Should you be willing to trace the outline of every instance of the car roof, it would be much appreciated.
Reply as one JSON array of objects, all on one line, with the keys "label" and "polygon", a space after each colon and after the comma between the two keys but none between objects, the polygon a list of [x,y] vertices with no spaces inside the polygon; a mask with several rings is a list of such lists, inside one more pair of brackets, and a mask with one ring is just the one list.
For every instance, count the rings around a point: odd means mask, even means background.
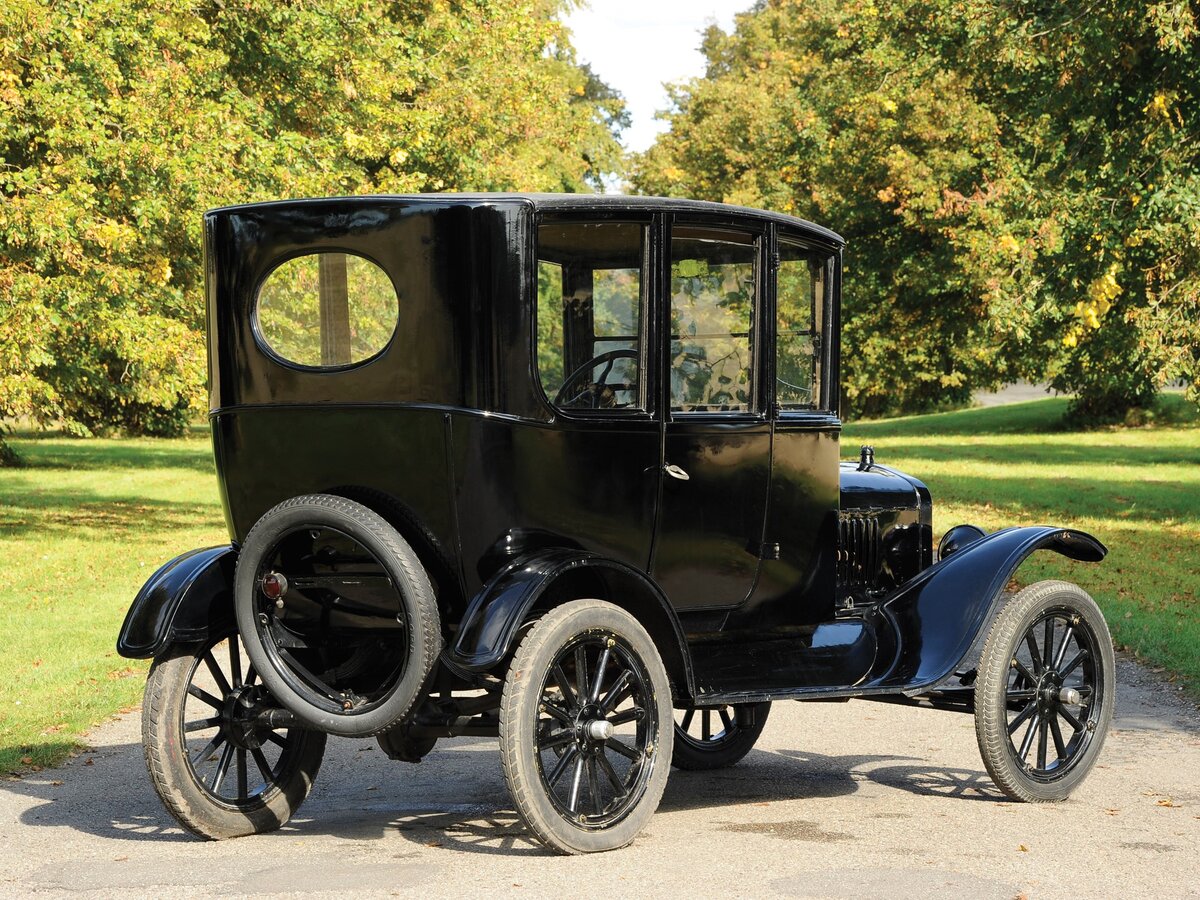
[{"label": "car roof", "polygon": [[217,214],[314,204],[330,200],[368,202],[380,200],[395,200],[411,203],[489,205],[507,203],[524,203],[543,210],[599,211],[638,210],[662,212],[740,215],[763,219],[794,228],[823,241],[841,246],[845,244],[844,238],[828,228],[798,217],[755,208],[709,201],[622,194],[487,192],[461,193],[384,194],[341,197],[297,199],[225,206],[208,211]]}]

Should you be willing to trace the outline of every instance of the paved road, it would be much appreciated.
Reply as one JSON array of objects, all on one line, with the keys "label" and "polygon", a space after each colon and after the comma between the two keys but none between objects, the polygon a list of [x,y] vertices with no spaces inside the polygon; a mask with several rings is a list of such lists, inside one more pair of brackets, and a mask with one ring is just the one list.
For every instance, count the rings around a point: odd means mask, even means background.
[{"label": "paved road", "polygon": [[1042,399],[1057,395],[1044,384],[1033,384],[1026,382],[1018,382],[1014,384],[1005,386],[994,392],[980,392],[975,394],[973,398],[978,405],[988,407]]},{"label": "paved road", "polygon": [[566,896],[811,897],[1200,897],[1200,712],[1179,700],[1175,687],[1122,660],[1117,716],[1098,768],[1071,801],[1050,807],[1005,803],[991,786],[979,760],[969,716],[853,701],[847,704],[777,704],[757,749],[735,768],[711,775],[673,772],[660,812],[632,848],[597,857],[552,857],[528,841],[508,802],[493,741],[448,741],[418,766],[388,762],[371,742],[333,741],[317,786],[298,819],[279,833],[220,843],[199,842],[176,829],[148,786],[138,746],[138,716],[128,715],[92,733],[93,750],[60,769],[0,783],[0,895],[164,896],[361,893],[423,897]]}]

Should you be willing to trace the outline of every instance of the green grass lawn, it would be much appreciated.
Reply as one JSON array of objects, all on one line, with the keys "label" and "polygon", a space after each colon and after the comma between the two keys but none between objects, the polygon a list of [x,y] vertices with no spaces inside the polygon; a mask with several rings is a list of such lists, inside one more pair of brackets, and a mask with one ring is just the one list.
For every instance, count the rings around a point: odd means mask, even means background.
[{"label": "green grass lawn", "polygon": [[1053,553],[1038,553],[1017,573],[1023,583],[1054,577],[1074,581],[1094,596],[1105,613],[1115,641],[1154,667],[1163,667],[1200,698],[1200,419],[1178,394],[1163,396],[1160,420],[1171,423],[1150,427],[1080,431],[1062,430],[1058,423],[1067,406],[1064,399],[1048,399],[1000,407],[862,423],[845,428],[842,454],[849,457],[861,442],[874,444],[877,462],[894,465],[924,480],[933,495],[935,536],[962,522],[974,523],[989,531],[1012,525],[1052,524],[1075,527],[1093,533],[1111,550],[1101,564],[1076,563]]},{"label": "green grass lawn", "polygon": [[53,436],[18,436],[11,442],[29,466],[19,469],[0,469],[0,774],[31,765],[51,765],[79,745],[80,734],[113,713],[139,703],[147,665],[118,657],[114,641],[134,593],[157,566],[188,548],[227,542],[207,431],[179,440],[117,439],[78,440]]},{"label": "green grass lawn", "polygon": [[[133,595],[155,567],[183,550],[226,541],[206,431],[180,440],[79,439],[18,435],[12,442],[29,466],[0,472],[0,773],[56,762],[73,749],[89,726],[139,702],[146,666],[115,655],[115,637]],[[1021,572],[1024,581],[1063,576],[1077,582],[1099,599],[1118,643],[1178,675],[1200,697],[1200,421],[1178,396],[1163,399],[1172,424],[1134,429],[1070,432],[1056,428],[1066,401],[1053,399],[1015,405],[851,425],[843,436],[843,456],[854,457],[859,443],[873,443],[879,462],[895,465],[925,480],[934,495],[936,533],[965,520],[991,530],[1015,524],[1062,524],[1091,531],[1111,548],[1109,559],[1098,565],[1074,563],[1054,554],[1040,553]]]}]

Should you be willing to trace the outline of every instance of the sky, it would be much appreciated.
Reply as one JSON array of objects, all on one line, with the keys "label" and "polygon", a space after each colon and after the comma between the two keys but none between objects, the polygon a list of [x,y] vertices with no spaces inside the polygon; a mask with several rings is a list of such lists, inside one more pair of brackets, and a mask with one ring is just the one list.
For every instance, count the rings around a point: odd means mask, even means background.
[{"label": "sky", "polygon": [[754,0],[592,0],[586,7],[574,11],[565,18],[580,61],[589,63],[600,78],[623,95],[632,117],[632,126],[622,134],[626,149],[643,152],[666,125],[653,119],[656,112],[669,106],[663,83],[678,81],[704,74],[704,59],[699,50],[702,31],[713,21],[725,31],[732,30],[734,14],[750,7]]}]

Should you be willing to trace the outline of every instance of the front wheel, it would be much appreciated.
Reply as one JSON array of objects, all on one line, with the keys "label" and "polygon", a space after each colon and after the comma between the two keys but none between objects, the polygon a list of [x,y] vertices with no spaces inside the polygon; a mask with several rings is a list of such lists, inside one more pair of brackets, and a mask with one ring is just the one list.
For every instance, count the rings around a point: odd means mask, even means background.
[{"label": "front wheel", "polygon": [[144,753],[153,786],[166,807],[184,828],[201,837],[216,840],[270,831],[285,825],[307,796],[320,767],[326,742],[325,734],[298,728],[273,729],[259,713],[274,704],[259,681],[253,666],[243,667],[244,651],[236,634],[197,644],[175,645],[153,663],[145,690],[142,721]]},{"label": "front wheel", "polygon": [[606,602],[581,599],[553,609],[534,624],[517,649],[504,684],[500,720],[501,765],[517,811],[533,835],[547,847],[566,855],[615,849],[631,843],[657,809],[669,773],[672,751],[671,691],[661,659],[649,635],[630,614]]},{"label": "front wheel", "polygon": [[988,634],[980,661],[975,700],[975,725],[981,756],[994,783],[1011,799],[1029,802],[1051,802],[1065,799],[1091,770],[1100,752],[1113,711],[1115,672],[1111,639],[1102,614],[1091,597],[1076,585],[1046,580],[1021,590],[1001,609]]}]

